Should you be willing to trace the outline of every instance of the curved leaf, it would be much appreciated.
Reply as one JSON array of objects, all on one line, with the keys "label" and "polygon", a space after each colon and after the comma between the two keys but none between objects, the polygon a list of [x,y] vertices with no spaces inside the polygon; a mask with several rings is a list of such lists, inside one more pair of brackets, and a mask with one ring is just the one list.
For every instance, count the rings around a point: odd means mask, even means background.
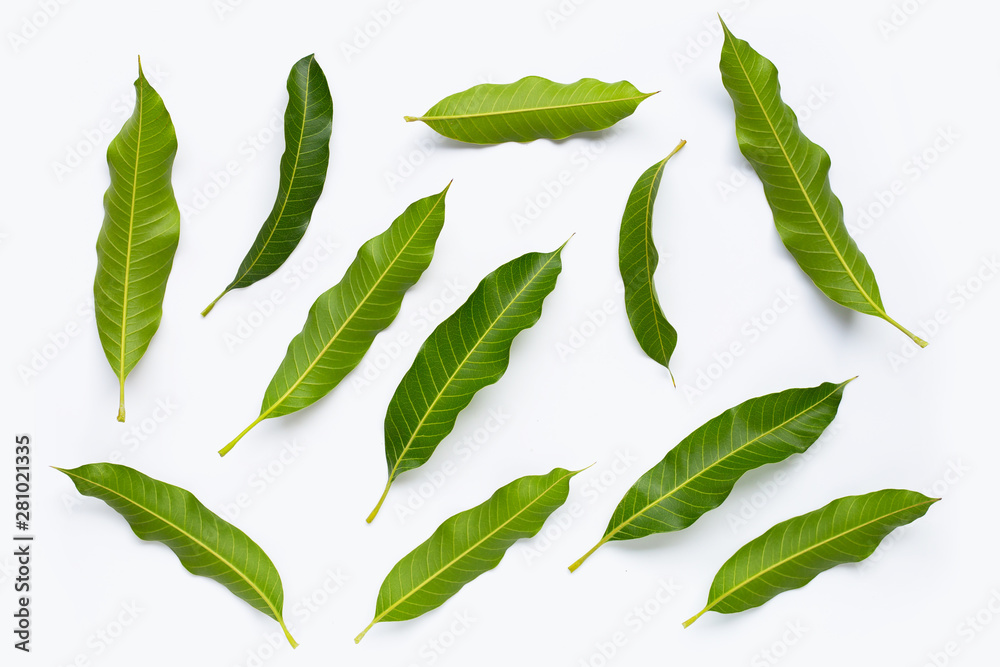
[{"label": "curved leaf", "polygon": [[659,257],[652,238],[652,222],[653,206],[659,187],[665,165],[687,142],[682,141],[667,157],[644,172],[640,177],[630,193],[620,227],[619,258],[620,272],[624,283],[626,312],[632,329],[643,351],[651,358],[669,370],[669,361],[677,343],[677,333],[662,312],[654,282],[654,272],[657,266]]},{"label": "curved leaf", "polygon": [[438,607],[476,577],[496,567],[509,547],[521,538],[529,538],[537,534],[550,514],[560,507],[568,496],[569,480],[578,473],[556,468],[546,475],[522,477],[499,489],[486,502],[451,517],[443,522],[431,537],[405,556],[393,567],[380,588],[373,620],[355,639],[356,644],[377,623],[412,619]]},{"label": "curved leaf", "polygon": [[209,510],[191,493],[179,487],[157,480],[126,466],[100,462],[69,470],[56,468],[70,477],[80,494],[101,499],[125,518],[136,535],[142,540],[162,542],[172,550],[186,569],[193,574],[210,578],[220,583],[241,599],[278,622],[290,644],[297,647],[282,618],[283,590],[279,574],[265,552],[244,533]]},{"label": "curved leaf", "polygon": [[617,506],[601,540],[569,568],[573,572],[601,546],[609,541],[634,539],[657,533],[676,531],[688,527],[704,514],[722,504],[744,473],[767,464],[778,462],[809,449],[835,417],[848,381],[838,384],[824,383],[814,388],[792,389],[751,399],[726,411],[704,424],[685,438],[630,488]]},{"label": "curved leaf", "polygon": [[445,197],[450,185],[440,193],[414,202],[383,233],[364,243],[340,282],[319,297],[311,307],[302,331],[291,340],[285,355],[265,393],[259,417],[218,453],[225,456],[243,436],[264,419],[286,415],[311,405],[331,391],[361,361],[377,334],[391,324],[399,311],[404,294],[420,277],[431,261],[437,239],[445,220]]},{"label": "curved leaf", "polygon": [[842,204],[832,191],[829,180],[830,158],[825,150],[812,142],[801,132],[794,111],[781,100],[777,69],[771,62],[752,49],[747,42],[735,38],[723,22],[725,33],[720,66],[723,82],[733,101],[736,115],[736,134],[740,150],[760,178],[781,239],[800,267],[824,294],[845,307],[886,320],[923,348],[927,344],[889,317],[883,305],[874,273],[849,233],[844,220]]},{"label": "curved leaf", "polygon": [[160,323],[163,299],[180,233],[180,215],[170,179],[177,143],[173,124],[161,98],[144,77],[140,61],[138,78],[135,83],[136,101],[133,113],[110,144],[107,154],[111,183],[104,197],[105,215],[96,246],[98,259],[94,287],[96,322],[104,353],[120,381],[118,421],[125,421],[124,392],[125,379],[145,352]]},{"label": "curved leaf", "polygon": [[686,628],[708,611],[734,613],[760,606],[780,593],[804,586],[819,574],[840,564],[862,561],[873,553],[881,541],[895,529],[922,517],[936,500],[913,491],[889,489],[858,496],[848,496],[834,501],[822,508],[778,524],[740,549],[720,569],[713,582],[706,607],[683,624]]},{"label": "curved leaf", "polygon": [[329,160],[329,148],[333,117],[333,102],[325,75],[312,54],[295,63],[286,82],[289,98],[284,118],[285,149],[280,162],[278,194],[274,205],[232,281],[218,297],[201,313],[206,316],[218,301],[231,290],[246,287],[270,275],[282,265],[296,247],[305,233],[325,182]]},{"label": "curved leaf", "polygon": [[550,253],[528,253],[500,267],[483,279],[466,302],[436,328],[424,343],[390,401],[384,424],[388,480],[383,494],[367,519],[369,523],[374,519],[386,497],[393,480],[401,473],[421,466],[429,459],[437,446],[453,429],[458,415],[471,401],[476,392],[500,379],[508,368],[511,344],[518,333],[534,325],[540,318],[543,300],[554,288],[561,269],[561,253],[564,246]]},{"label": "curved leaf", "polygon": [[570,84],[561,84],[536,76],[530,76],[510,84],[481,84],[443,99],[419,117],[405,116],[407,122],[422,121],[440,134],[459,141],[477,144],[494,144],[506,142],[527,142],[539,139],[562,139],[577,133],[606,129],[633,113],[641,101],[656,93],[641,93],[631,83],[624,81],[608,84],[589,77]]}]

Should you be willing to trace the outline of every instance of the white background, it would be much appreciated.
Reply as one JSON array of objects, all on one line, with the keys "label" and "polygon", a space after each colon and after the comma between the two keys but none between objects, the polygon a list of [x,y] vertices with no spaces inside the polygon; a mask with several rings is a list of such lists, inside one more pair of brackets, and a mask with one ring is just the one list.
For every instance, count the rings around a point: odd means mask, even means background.
[{"label": "white background", "polygon": [[[957,665],[993,665],[1000,645],[1000,603],[995,506],[998,284],[991,263],[1000,247],[996,214],[996,3],[979,2],[615,2],[543,3],[403,2],[384,28],[368,24],[388,3],[66,1],[47,19],[39,0],[7,0],[3,6],[0,270],[3,289],[3,439],[30,432],[34,442],[33,654],[11,649],[13,598],[8,547],[0,549],[2,663],[49,665],[503,665],[770,665],[913,665],[944,661]],[[832,181],[852,224],[897,179],[902,193],[855,237],[877,274],[890,315],[931,339],[919,354],[890,324],[837,307],[814,288],[780,245],[761,191],[735,146],[732,107],[718,74],[717,10],[726,10],[732,30],[778,64],[785,100],[798,110],[805,132],[833,156]],[[103,151],[130,111],[136,53],[172,115],[180,144],[172,181],[186,214],[159,332],[127,384],[128,423],[116,424],[117,382],[99,345],[91,313],[96,241],[108,177]],[[426,334],[493,268],[527,251],[554,249],[573,233],[561,276],[538,324],[518,337],[505,378],[479,393],[426,467],[399,478],[374,525],[363,522],[385,483],[382,422],[387,402]],[[725,409],[755,395],[853,377],[833,427],[808,456],[748,473],[725,504],[683,532],[605,546],[573,576],[565,568],[597,540],[623,492],[687,433]],[[384,229],[412,200],[440,191],[451,178],[446,222],[433,263],[361,366],[324,400],[299,414],[262,423],[224,460],[215,452],[256,416],[263,391],[314,298],[338,281],[361,243]],[[714,572],[737,548],[775,523],[841,496],[893,486],[945,497],[865,565],[839,567],[757,609],[737,615],[708,614],[686,631],[680,623],[703,606]],[[279,627],[211,581],[188,575],[165,546],[139,542],[119,516],[97,500],[82,498],[51,465],[69,467],[113,458],[190,490],[257,540],[284,578],[286,618],[301,648],[270,642]],[[359,647],[351,641],[373,615],[376,593],[388,569],[448,516],[479,503],[515,477],[596,463],[573,481],[568,507],[535,540],[517,543],[502,562],[438,609],[414,621],[376,625]],[[589,76],[659,91],[613,132],[552,142],[479,148],[454,144],[401,119],[477,82],[511,82],[530,73],[566,82]],[[198,313],[230,279],[273,201],[282,142],[266,128],[286,104],[285,79],[293,62],[315,51],[336,100],[331,167],[311,228],[285,267],[264,282],[226,296],[206,320]],[[617,262],[618,225],[628,192],[639,174],[683,139],[690,143],[667,167],[656,208],[659,295],[680,337],[672,366],[679,387],[638,349],[622,310]],[[12,501],[13,450],[3,447],[4,496]],[[223,188],[213,187],[213,176],[233,161],[240,170]],[[790,292],[793,306],[775,318],[770,310],[778,292]],[[553,199],[544,188],[563,171],[571,182]],[[745,348],[724,370],[718,358],[736,341]],[[505,414],[503,427],[483,437],[492,410]],[[234,344],[241,321],[256,325]],[[344,52],[366,28],[375,35]],[[464,441],[484,441],[470,457]],[[947,322],[927,332],[936,312]]]}]

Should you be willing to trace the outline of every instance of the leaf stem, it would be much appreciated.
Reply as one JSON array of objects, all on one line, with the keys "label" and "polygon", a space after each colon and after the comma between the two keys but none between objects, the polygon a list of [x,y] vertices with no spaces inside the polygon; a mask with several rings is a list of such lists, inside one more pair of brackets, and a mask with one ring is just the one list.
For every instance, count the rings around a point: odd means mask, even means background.
[{"label": "leaf stem", "polygon": [[386,498],[393,480],[394,478],[390,477],[380,498],[374,508],[366,519],[366,521],[369,525],[374,520]]},{"label": "leaf stem", "polygon": [[701,617],[705,612],[709,611],[710,607],[706,606],[705,608],[700,611],[695,615],[687,620],[683,622],[683,627],[686,628],[688,627]]},{"label": "leaf stem", "polygon": [[572,564],[568,568],[571,573],[580,567],[594,552],[608,541],[611,535],[605,535],[604,537],[580,558]]},{"label": "leaf stem", "polygon": [[293,649],[297,648],[299,644],[292,636],[289,631],[283,619],[279,618],[278,621],[281,627],[286,638],[290,644]]},{"label": "leaf stem", "polygon": [[892,318],[886,314],[884,316],[885,320],[891,324],[908,337],[921,348],[926,348],[929,343],[912,333]]},{"label": "leaf stem", "polygon": [[354,641],[357,645],[362,640],[369,630],[373,627],[377,620],[373,619],[364,630],[355,637]]},{"label": "leaf stem", "polygon": [[119,410],[117,416],[117,422],[125,422],[125,407],[124,384],[124,379],[120,379],[120,399]]},{"label": "leaf stem", "polygon": [[201,316],[203,317],[207,316],[218,302],[224,296],[228,293],[229,289],[227,288],[217,297],[201,312]]},{"label": "leaf stem", "polygon": [[225,456],[247,433],[264,419],[265,415],[262,414],[247,427],[235,438],[218,452],[220,456]]}]

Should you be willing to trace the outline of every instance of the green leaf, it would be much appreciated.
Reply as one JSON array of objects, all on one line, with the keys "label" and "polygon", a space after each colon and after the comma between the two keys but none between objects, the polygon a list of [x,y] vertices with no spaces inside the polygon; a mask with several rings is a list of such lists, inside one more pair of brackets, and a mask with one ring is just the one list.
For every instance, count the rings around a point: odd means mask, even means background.
[{"label": "green leaf", "polygon": [[473,579],[497,566],[508,548],[520,539],[532,537],[539,532],[548,517],[566,501],[569,489],[569,480],[578,473],[556,468],[546,475],[522,477],[499,489],[486,502],[446,519],[429,538],[400,560],[386,577],[379,591],[374,619],[354,640],[357,644],[376,623],[409,620],[438,607]]},{"label": "green leaf", "polygon": [[871,555],[883,539],[895,529],[922,517],[936,500],[913,491],[888,489],[858,496],[848,496],[834,501],[822,508],[780,523],[739,549],[720,569],[711,586],[706,607],[683,624],[686,628],[708,611],[735,613],[759,606],[781,593],[804,586],[819,574],[840,564],[859,562]]},{"label": "green leaf", "polygon": [[135,534],[142,540],[161,542],[172,550],[186,569],[193,574],[210,578],[222,584],[235,595],[279,623],[292,647],[298,646],[286,627],[282,616],[283,590],[279,574],[272,562],[262,549],[244,533],[209,510],[191,493],[179,487],[157,480],[126,466],[108,463],[84,465],[71,470],[56,468],[70,477],[81,494],[101,499],[126,519]]},{"label": "green leaf", "polygon": [[405,292],[414,285],[431,262],[436,242],[445,220],[445,197],[450,184],[442,192],[414,202],[382,233],[363,244],[341,281],[319,297],[311,307],[303,328],[290,342],[285,356],[265,392],[259,416],[219,453],[223,456],[230,451],[243,436],[264,419],[290,414],[310,405],[329,393],[361,361],[377,334],[390,325],[397,315]]},{"label": "green leaf", "polygon": [[669,370],[669,361],[677,343],[677,333],[662,312],[654,281],[654,272],[657,266],[659,257],[652,238],[652,220],[654,203],[666,163],[687,143],[682,140],[675,149],[664,159],[651,167],[642,174],[630,193],[620,227],[619,258],[620,272],[624,283],[626,312],[632,329],[643,351],[651,358]]},{"label": "green leaf", "polygon": [[273,207],[232,281],[218,297],[201,313],[206,316],[221,298],[231,290],[249,286],[273,273],[284,263],[303,237],[325,183],[329,160],[329,147],[333,118],[333,102],[325,75],[312,54],[295,63],[286,82],[289,98],[284,119],[285,150],[280,161],[278,194]]},{"label": "green leaf", "polygon": [[874,273],[845,226],[842,203],[832,191],[829,180],[830,158],[824,149],[810,141],[801,131],[793,110],[781,100],[777,69],[771,62],[752,49],[747,42],[735,38],[723,22],[725,34],[720,66],[723,82],[733,101],[736,118],[736,134],[740,150],[760,178],[781,239],[800,267],[824,294],[837,303],[854,310],[886,320],[924,348],[927,343],[907,330],[888,315],[883,305]]},{"label": "green leaf", "polygon": [[511,84],[482,84],[444,98],[420,117],[404,116],[407,122],[422,121],[440,134],[459,141],[477,144],[494,144],[506,142],[527,142],[539,139],[561,139],[579,133],[606,129],[633,113],[641,101],[656,93],[641,93],[631,83],[624,81],[610,84],[588,78],[569,84],[561,84],[536,76],[529,76]]},{"label": "green leaf", "polygon": [[413,364],[401,381],[389,404],[384,424],[388,480],[381,498],[367,519],[370,524],[387,496],[391,484],[399,474],[423,465],[430,457],[439,443],[452,431],[459,413],[470,403],[476,392],[500,379],[508,367],[513,339],[522,331],[534,325],[540,317],[544,299],[554,288],[561,269],[561,253],[564,246],[550,253],[528,253],[500,267],[483,279],[466,302],[436,328],[421,347]]},{"label": "green leaf", "polygon": [[126,378],[145,352],[160,323],[163,299],[180,233],[180,215],[170,178],[177,145],[173,124],[161,98],[144,77],[140,61],[134,111],[110,145],[107,154],[111,183],[104,197],[105,216],[97,241],[97,268],[94,286],[96,324],[104,352],[120,383],[118,421],[125,421],[124,388]]},{"label": "green leaf", "polygon": [[792,389],[751,399],[731,408],[704,424],[685,438],[630,488],[617,506],[601,540],[568,568],[573,572],[601,546],[610,541],[635,539],[658,533],[681,530],[693,524],[699,517],[722,504],[742,475],[763,465],[778,462],[809,449],[835,417],[848,381],[838,384],[824,383],[814,388]]}]

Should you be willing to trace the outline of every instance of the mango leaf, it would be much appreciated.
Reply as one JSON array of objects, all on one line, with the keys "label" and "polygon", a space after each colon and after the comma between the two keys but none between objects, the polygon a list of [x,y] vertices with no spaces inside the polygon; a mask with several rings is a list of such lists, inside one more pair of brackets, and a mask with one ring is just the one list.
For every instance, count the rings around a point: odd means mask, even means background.
[{"label": "mango leaf", "polygon": [[509,365],[511,344],[518,333],[534,325],[540,318],[543,300],[554,288],[561,269],[561,253],[564,245],[551,253],[528,253],[500,267],[483,279],[466,302],[436,328],[424,343],[391,399],[384,422],[384,433],[388,474],[386,487],[376,506],[366,520],[370,523],[374,519],[387,495],[391,484],[400,473],[419,467],[428,460],[439,443],[452,431],[459,413],[470,403],[477,391],[500,380]]},{"label": "mango leaf", "polygon": [[683,624],[686,628],[708,611],[735,613],[759,606],[781,593],[804,586],[819,574],[840,564],[859,562],[871,555],[883,539],[895,529],[922,517],[936,500],[913,491],[889,489],[863,495],[840,498],[822,508],[780,523],[739,549],[720,569],[711,586],[706,607]]},{"label": "mango leaf", "polygon": [[393,567],[380,588],[373,620],[354,640],[357,644],[376,623],[409,620],[438,607],[473,579],[497,566],[508,548],[520,539],[532,537],[539,532],[548,517],[566,501],[569,489],[569,480],[578,473],[556,468],[546,475],[522,477],[499,489],[484,503],[455,515],[444,521],[431,537],[405,556]]},{"label": "mango leaf", "polygon": [[723,22],[725,32],[720,66],[723,82],[734,103],[737,139],[740,150],[760,178],[781,239],[800,267],[824,294],[837,303],[853,310],[884,319],[924,348],[928,344],[890,317],[884,308],[874,273],[845,226],[842,203],[832,191],[829,180],[830,158],[826,151],[809,140],[800,129],[794,111],[781,100],[777,69],[771,62],[752,49],[748,43],[734,37]]},{"label": "mango leaf", "polygon": [[231,290],[249,286],[270,275],[282,265],[297,246],[307,229],[314,209],[324,187],[329,161],[329,144],[332,131],[333,102],[325,75],[312,54],[298,61],[292,68],[287,81],[289,99],[284,118],[285,150],[280,161],[278,194],[273,207],[231,283],[201,314],[205,317],[220,299]]},{"label": "mango leaf", "polygon": [[751,399],[731,408],[704,424],[685,438],[630,488],[617,506],[601,540],[568,568],[573,572],[601,546],[610,541],[635,539],[658,533],[681,530],[693,524],[699,517],[722,504],[742,475],[763,465],[778,462],[809,449],[835,417],[848,381],[838,384],[824,383],[814,388],[792,389]]},{"label": "mango leaf", "polygon": [[643,351],[651,358],[669,370],[669,361],[677,343],[677,332],[664,315],[660,305],[654,281],[654,272],[657,266],[659,257],[652,238],[652,223],[653,207],[665,165],[687,142],[681,141],[675,149],[664,159],[651,167],[642,174],[630,193],[620,227],[619,258],[620,272],[624,283],[626,312],[632,329]]},{"label": "mango leaf", "polygon": [[440,134],[459,141],[477,144],[494,144],[506,142],[527,142],[539,139],[561,139],[579,133],[606,129],[633,113],[641,101],[656,93],[641,93],[631,83],[624,81],[610,84],[588,78],[569,84],[561,84],[536,76],[530,76],[510,84],[481,84],[443,99],[432,107],[421,117],[405,116],[407,122],[422,121]]},{"label": "mango leaf", "polygon": [[325,396],[361,361],[377,334],[390,325],[397,315],[405,292],[414,285],[431,262],[435,245],[445,219],[445,197],[450,184],[442,192],[414,202],[383,233],[364,243],[339,283],[318,297],[310,309],[302,330],[290,342],[285,356],[265,392],[259,416],[219,453],[225,456],[243,436],[264,419],[290,414],[308,406]]},{"label": "mango leaf", "polygon": [[279,573],[265,552],[244,533],[209,510],[191,493],[179,487],[157,480],[126,466],[108,463],[96,463],[69,469],[55,468],[70,477],[80,494],[101,499],[126,519],[135,534],[142,540],[161,542],[172,550],[186,569],[193,574],[210,578],[222,584],[235,595],[279,623],[288,641],[294,647],[298,646],[286,627],[282,616],[283,590]]},{"label": "mango leaf", "polygon": [[164,295],[180,233],[180,214],[170,179],[177,143],[173,124],[161,98],[144,77],[140,61],[134,111],[109,146],[107,156],[111,183],[104,197],[105,215],[96,246],[98,259],[94,287],[96,324],[105,355],[119,380],[119,400],[118,421],[125,421],[124,388],[126,378],[145,352],[160,323]]}]

